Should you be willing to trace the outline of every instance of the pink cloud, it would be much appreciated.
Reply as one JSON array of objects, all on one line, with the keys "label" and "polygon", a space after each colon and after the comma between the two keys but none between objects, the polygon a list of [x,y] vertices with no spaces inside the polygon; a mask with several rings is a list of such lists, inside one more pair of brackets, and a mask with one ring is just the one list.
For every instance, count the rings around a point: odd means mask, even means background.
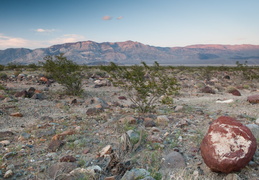
[{"label": "pink cloud", "polygon": [[103,16],[102,19],[106,21],[109,20],[113,19],[112,18],[111,16]]}]

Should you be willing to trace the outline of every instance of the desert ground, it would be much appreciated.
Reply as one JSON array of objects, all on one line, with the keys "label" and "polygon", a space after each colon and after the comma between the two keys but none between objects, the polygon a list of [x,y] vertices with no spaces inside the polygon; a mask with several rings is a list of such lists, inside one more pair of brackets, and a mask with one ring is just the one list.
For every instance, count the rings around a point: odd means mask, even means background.
[{"label": "desert ground", "polygon": [[[180,179],[196,179],[257,180],[259,176],[259,143],[257,145],[257,150],[253,158],[245,168],[237,172],[227,173],[212,172],[206,165],[201,157],[200,144],[212,121],[221,116],[229,116],[235,118],[245,125],[252,126],[254,135],[259,142],[259,104],[247,102],[247,98],[252,95],[259,94],[259,79],[247,79],[240,71],[213,70],[206,74],[202,73],[200,69],[174,69],[174,74],[180,86],[179,92],[174,95],[172,104],[164,105],[158,102],[154,112],[146,113],[140,113],[135,110],[125,91],[112,85],[99,69],[92,69],[85,73],[83,81],[83,94],[79,96],[70,96],[63,93],[63,87],[55,81],[49,86],[39,81],[44,75],[44,71],[23,69],[18,73],[14,70],[2,71],[7,74],[7,78],[1,80],[0,101],[0,179],[115,179]],[[22,91],[27,90],[34,88],[32,97],[24,97]],[[239,92],[240,96],[231,93],[233,89]],[[210,91],[203,90],[209,86]]]}]

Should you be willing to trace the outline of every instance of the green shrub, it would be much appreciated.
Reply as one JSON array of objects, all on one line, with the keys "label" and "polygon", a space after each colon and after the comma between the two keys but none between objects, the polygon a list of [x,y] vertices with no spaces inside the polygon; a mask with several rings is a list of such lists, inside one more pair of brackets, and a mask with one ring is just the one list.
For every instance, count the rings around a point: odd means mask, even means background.
[{"label": "green shrub", "polygon": [[6,73],[2,73],[1,71],[0,75],[0,79],[3,80],[7,80],[8,77]]},{"label": "green shrub", "polygon": [[0,71],[3,71],[5,67],[4,65],[0,65]]},{"label": "green shrub", "polygon": [[65,86],[67,94],[72,95],[80,95],[82,92],[82,78],[79,71],[80,69],[79,65],[78,65],[72,61],[63,56],[63,54],[60,54],[60,55],[52,57],[53,56],[47,56],[44,58],[45,62],[42,62],[43,68],[45,71],[59,83],[64,86]]},{"label": "green shrub", "polygon": [[124,89],[130,99],[140,112],[144,112],[143,113],[152,111],[155,107],[155,103],[158,101],[161,96],[167,97],[173,95],[178,91],[178,87],[176,78],[172,77],[166,73],[164,68],[159,66],[159,65],[156,61],[153,66],[149,67],[146,63],[142,62],[142,65],[137,65],[131,66],[127,68],[122,66],[119,66],[112,62],[109,66],[102,66],[101,69],[109,73],[111,77],[110,79],[114,85]]}]

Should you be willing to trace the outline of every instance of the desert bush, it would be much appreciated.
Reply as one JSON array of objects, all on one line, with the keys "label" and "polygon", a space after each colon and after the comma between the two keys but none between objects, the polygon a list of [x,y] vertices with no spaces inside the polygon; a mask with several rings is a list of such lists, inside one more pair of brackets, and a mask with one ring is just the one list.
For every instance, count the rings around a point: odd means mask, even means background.
[{"label": "desert bush", "polygon": [[109,73],[111,78],[110,79],[114,86],[120,87],[120,88],[124,89],[130,99],[140,112],[144,112],[143,113],[152,111],[155,107],[155,103],[159,100],[161,96],[165,97],[173,95],[179,90],[176,78],[172,77],[163,70],[156,61],[152,67],[148,66],[146,63],[142,62],[142,65],[136,65],[128,67],[119,66],[112,62],[109,66],[102,66],[101,69]]},{"label": "desert bush", "polygon": [[5,67],[4,65],[0,65],[0,71],[2,71],[6,68]]},{"label": "desert bush", "polygon": [[6,73],[2,73],[1,71],[0,75],[0,79],[3,80],[7,80],[8,77]]},{"label": "desert bush", "polygon": [[55,80],[66,88],[66,93],[70,95],[80,95],[82,92],[82,78],[79,71],[80,69],[79,65],[78,65],[72,61],[63,56],[63,54],[59,54],[61,55],[53,56],[47,56],[44,58],[45,62],[41,62],[42,66],[43,64],[43,69]]},{"label": "desert bush", "polygon": [[239,61],[236,62],[237,67],[236,68],[237,70],[242,72],[244,79],[251,80],[255,79],[259,79],[259,67],[257,66],[248,66],[247,61],[243,64],[241,63],[239,63]]}]

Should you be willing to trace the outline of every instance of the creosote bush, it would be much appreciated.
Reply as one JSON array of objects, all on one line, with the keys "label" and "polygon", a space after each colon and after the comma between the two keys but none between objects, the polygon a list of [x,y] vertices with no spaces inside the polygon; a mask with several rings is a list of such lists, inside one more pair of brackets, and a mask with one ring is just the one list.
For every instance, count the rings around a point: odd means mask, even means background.
[{"label": "creosote bush", "polygon": [[63,54],[59,54],[61,55],[53,56],[47,56],[44,58],[45,62],[41,62],[42,66],[43,64],[43,69],[55,80],[62,85],[65,86],[67,94],[72,95],[80,95],[82,92],[82,78],[80,74],[80,68],[77,64],[63,56]]},{"label": "creosote bush", "polygon": [[165,98],[173,95],[179,90],[176,78],[169,75],[171,74],[166,73],[164,68],[159,66],[159,65],[156,61],[153,66],[148,66],[146,63],[142,62],[142,65],[136,65],[128,67],[119,66],[112,62],[109,66],[102,66],[101,69],[109,73],[111,78],[109,79],[112,81],[113,85],[124,89],[127,94],[129,98],[137,108],[139,111],[143,113],[152,111],[155,107],[155,103],[163,96]]}]

